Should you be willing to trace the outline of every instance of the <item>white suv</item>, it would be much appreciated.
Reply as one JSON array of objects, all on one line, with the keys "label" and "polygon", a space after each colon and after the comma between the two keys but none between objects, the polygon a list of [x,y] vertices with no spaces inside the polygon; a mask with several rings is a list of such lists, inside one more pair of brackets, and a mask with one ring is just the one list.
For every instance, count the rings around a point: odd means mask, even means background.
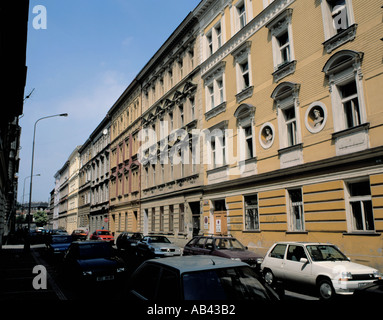
[{"label": "white suv", "polygon": [[363,286],[371,283],[381,278],[379,271],[370,267],[351,262],[334,244],[314,243],[291,242],[278,242],[271,247],[264,258],[261,268],[266,282],[272,284],[276,279],[286,282],[291,282],[311,285],[317,287],[320,299],[330,299],[336,294],[353,294],[354,290]]}]

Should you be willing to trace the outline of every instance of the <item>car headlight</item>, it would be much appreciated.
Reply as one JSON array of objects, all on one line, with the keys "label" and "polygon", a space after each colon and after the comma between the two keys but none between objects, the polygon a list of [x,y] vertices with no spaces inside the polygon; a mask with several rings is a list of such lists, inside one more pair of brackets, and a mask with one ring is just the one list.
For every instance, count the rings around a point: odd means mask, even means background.
[{"label": "car headlight", "polygon": [[347,281],[352,279],[352,274],[349,272],[342,272],[340,276],[342,276],[338,279],[340,280]]},{"label": "car headlight", "polygon": [[378,279],[381,279],[382,278],[382,274],[378,271],[377,270],[373,272],[373,276]]},{"label": "car headlight", "polygon": [[85,276],[92,275],[92,271],[83,271],[83,275]]},{"label": "car headlight", "polygon": [[263,260],[263,258],[257,258],[256,260],[257,264],[262,264]]},{"label": "car headlight", "polygon": [[125,270],[125,268],[124,267],[120,267],[118,268],[117,269],[117,273],[124,272]]},{"label": "car headlight", "polygon": [[239,258],[231,258],[231,260],[241,261],[241,259]]}]

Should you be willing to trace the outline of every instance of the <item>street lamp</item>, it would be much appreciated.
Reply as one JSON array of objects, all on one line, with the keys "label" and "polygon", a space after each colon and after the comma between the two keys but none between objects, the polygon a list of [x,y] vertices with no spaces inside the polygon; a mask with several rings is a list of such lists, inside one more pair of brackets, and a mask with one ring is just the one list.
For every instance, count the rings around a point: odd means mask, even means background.
[{"label": "street lamp", "polygon": [[[23,215],[24,213],[24,203],[25,205],[24,201],[25,187],[26,178],[27,179],[31,177],[29,176],[28,176],[24,178],[23,189],[22,205],[23,209]],[[36,174],[33,176],[41,176],[41,174]]]},{"label": "street lamp", "polygon": [[35,138],[36,130],[36,126],[39,121],[45,119],[55,117],[66,117],[69,115],[66,113],[61,113],[63,114],[59,114],[43,117],[37,120],[34,125],[34,130],[33,139],[32,150],[31,171],[30,178],[31,176],[30,183],[29,204],[28,215],[27,213],[28,227],[28,233],[26,237],[26,240],[24,244],[24,250],[29,252],[30,248],[30,238],[29,240],[30,232],[30,222],[31,212],[32,192],[33,174],[34,158]]}]

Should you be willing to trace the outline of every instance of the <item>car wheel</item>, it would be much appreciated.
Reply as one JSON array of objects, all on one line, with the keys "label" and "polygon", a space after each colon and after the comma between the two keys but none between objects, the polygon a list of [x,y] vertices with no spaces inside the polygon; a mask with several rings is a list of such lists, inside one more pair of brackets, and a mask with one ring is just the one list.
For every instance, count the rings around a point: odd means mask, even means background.
[{"label": "car wheel", "polygon": [[267,269],[263,272],[263,275],[266,283],[270,285],[271,286],[274,282],[274,276],[271,270]]},{"label": "car wheel", "polygon": [[334,298],[335,294],[335,292],[331,282],[329,279],[321,279],[318,284],[318,288],[319,298],[322,300],[329,300]]}]

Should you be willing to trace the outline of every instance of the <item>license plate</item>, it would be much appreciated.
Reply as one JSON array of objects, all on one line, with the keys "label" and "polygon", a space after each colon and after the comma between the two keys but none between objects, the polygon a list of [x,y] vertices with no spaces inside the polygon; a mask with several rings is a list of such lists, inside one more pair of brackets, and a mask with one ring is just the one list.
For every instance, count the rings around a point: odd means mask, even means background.
[{"label": "license plate", "polygon": [[358,287],[360,288],[365,286],[369,284],[368,282],[364,282],[362,283],[358,283]]},{"label": "license plate", "polygon": [[109,275],[107,276],[101,276],[96,278],[97,281],[104,281],[113,280],[114,278],[114,276],[113,275]]}]

